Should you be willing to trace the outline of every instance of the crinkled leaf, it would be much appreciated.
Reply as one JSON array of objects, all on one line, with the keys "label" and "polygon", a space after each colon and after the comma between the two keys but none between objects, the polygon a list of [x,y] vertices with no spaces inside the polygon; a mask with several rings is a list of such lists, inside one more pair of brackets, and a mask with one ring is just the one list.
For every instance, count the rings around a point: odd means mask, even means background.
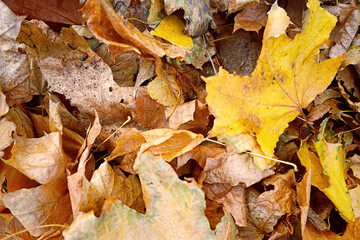
[{"label": "crinkled leaf", "polygon": [[149,152],[144,152],[136,161],[135,168],[139,175],[142,185],[146,207],[146,214],[143,215],[128,207],[119,201],[107,201],[99,218],[95,217],[92,211],[77,217],[67,230],[63,232],[65,239],[87,239],[91,238],[114,239],[203,239],[236,239],[237,230],[233,221],[229,214],[225,214],[221,221],[217,226],[215,231],[211,230],[209,223],[204,214],[205,206],[205,201],[204,194],[195,182],[188,183],[180,180],[172,168],[160,157],[155,157]]},{"label": "crinkled leaf", "polygon": [[167,14],[169,15],[176,11],[180,9],[184,10],[184,17],[187,22],[185,29],[186,33],[194,37],[200,36],[207,31],[208,27],[212,20],[212,15],[211,17],[210,11],[209,0],[187,0],[189,1],[181,0],[164,0],[164,7]]},{"label": "crinkled leaf", "polygon": [[[244,132],[256,135],[257,140],[266,156],[272,156],[277,142],[280,135],[292,120],[319,94],[328,87],[344,57],[331,59],[318,63],[316,59],[320,47],[327,39],[336,22],[336,18],[321,8],[318,0],[312,0],[307,3],[311,13],[305,29],[292,40],[284,34],[277,37],[270,37],[264,40],[262,50],[256,68],[253,72],[251,77],[237,77],[222,69],[216,76],[206,78],[208,95],[207,102],[216,115],[214,126],[212,132],[217,135],[231,135]],[[265,29],[269,29],[274,22],[268,22]],[[273,36],[272,32],[266,36]]]}]

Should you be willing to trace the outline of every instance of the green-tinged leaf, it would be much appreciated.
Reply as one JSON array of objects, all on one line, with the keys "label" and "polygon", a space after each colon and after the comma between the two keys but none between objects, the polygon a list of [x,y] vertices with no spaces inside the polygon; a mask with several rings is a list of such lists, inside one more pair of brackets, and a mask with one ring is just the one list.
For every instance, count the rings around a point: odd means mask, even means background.
[{"label": "green-tinged leaf", "polygon": [[185,28],[185,32],[193,37],[197,37],[206,32],[209,24],[212,20],[212,16],[210,14],[210,7],[209,0],[187,0],[189,1],[181,0],[164,0],[164,7],[167,14],[169,15],[176,11],[180,9],[184,10],[184,17],[187,22],[187,24]]},{"label": "green-tinged leaf", "polygon": [[344,163],[345,159],[345,151],[341,144],[326,142],[325,137],[326,137],[324,131],[327,120],[324,120],[320,133],[318,137],[319,141],[315,143],[316,150],[318,154],[319,158],[315,156],[315,154],[310,152],[306,144],[303,145],[298,153],[299,159],[309,172],[310,165],[312,169],[312,185],[316,186],[320,190],[331,200],[344,219],[348,222],[354,221],[355,220],[352,208],[351,200],[346,185],[345,178],[346,180]]},{"label": "green-tinged leaf", "polygon": [[77,217],[67,230],[63,233],[65,239],[152,239],[156,240],[165,239],[202,239],[206,240],[213,239],[236,239],[237,229],[230,215],[227,212],[214,231],[210,229],[209,223],[204,214],[205,206],[205,201],[204,194],[195,182],[188,183],[180,180],[170,165],[165,162],[161,157],[155,157],[149,152],[144,152],[135,162],[134,168],[139,174],[142,186],[146,208],[146,214],[141,214],[125,205],[119,201],[108,199],[99,218],[95,217],[92,211]]}]

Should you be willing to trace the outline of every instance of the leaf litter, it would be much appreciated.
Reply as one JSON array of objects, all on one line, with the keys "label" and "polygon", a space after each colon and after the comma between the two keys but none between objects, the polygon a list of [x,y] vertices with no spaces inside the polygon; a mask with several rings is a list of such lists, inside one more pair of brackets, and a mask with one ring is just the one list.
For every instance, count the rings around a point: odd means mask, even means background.
[{"label": "leaf litter", "polygon": [[8,1],[0,2],[0,157],[0,178],[2,189],[0,196],[0,235],[2,239],[312,239],[358,239],[359,226],[360,142],[358,67],[358,3],[345,1],[328,1],[321,3],[316,0],[297,2],[291,0],[272,3],[264,1],[195,1],[164,0],[128,1],[119,7],[119,1],[87,0],[81,8],[82,18],[77,14],[80,7],[76,4],[67,12],[59,5],[60,13],[43,14],[36,0],[31,8],[22,8]]}]

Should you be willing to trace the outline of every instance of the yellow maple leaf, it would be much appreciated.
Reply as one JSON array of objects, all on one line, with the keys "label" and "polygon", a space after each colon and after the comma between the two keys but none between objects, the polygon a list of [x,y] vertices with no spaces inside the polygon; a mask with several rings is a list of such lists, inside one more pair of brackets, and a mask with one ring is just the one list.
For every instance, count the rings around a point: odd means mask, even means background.
[{"label": "yellow maple leaf", "polygon": [[332,202],[340,213],[340,214],[348,223],[355,220],[352,208],[351,200],[346,185],[345,178],[346,180],[344,163],[345,161],[345,150],[341,144],[333,143],[329,143],[325,141],[325,136],[324,131],[327,120],[324,120],[321,131],[319,135],[319,140],[315,145],[319,158],[314,153],[310,152],[307,144],[303,143],[297,154],[302,164],[306,167],[307,171],[311,170],[312,178],[311,176],[312,185],[315,186],[325,194]]},{"label": "yellow maple leaf", "polygon": [[[208,94],[206,100],[216,117],[212,133],[217,136],[224,135],[233,135],[239,133],[250,133],[256,135],[257,140],[266,156],[272,156],[279,137],[288,125],[314,98],[328,87],[337,71],[339,66],[343,60],[343,56],[318,63],[317,58],[319,49],[328,38],[337,21],[336,17],[321,8],[318,0],[311,0],[307,3],[310,10],[310,17],[303,32],[298,34],[293,41],[284,33],[280,35],[268,31],[272,24],[276,24],[276,18],[268,17],[273,21],[268,21],[265,31],[268,35],[263,39],[263,45],[256,68],[253,72],[251,77],[242,77],[233,75],[222,69],[214,76],[205,78]],[[285,11],[270,11],[270,15],[275,12],[280,15],[278,18],[284,19]]]}]

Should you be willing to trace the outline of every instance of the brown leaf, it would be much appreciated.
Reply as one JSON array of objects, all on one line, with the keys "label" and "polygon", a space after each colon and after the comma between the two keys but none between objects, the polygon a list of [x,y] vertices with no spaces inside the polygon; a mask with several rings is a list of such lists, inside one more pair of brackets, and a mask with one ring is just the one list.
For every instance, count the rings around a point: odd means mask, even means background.
[{"label": "brown leaf", "polygon": [[165,121],[166,120],[165,113],[165,107],[154,100],[150,97],[148,93],[140,89],[139,92],[133,105],[129,106],[131,109],[131,114],[134,120],[142,127],[153,129],[156,128],[161,128],[166,126]]},{"label": "brown leaf", "polygon": [[258,182],[262,179],[274,174],[274,171],[270,169],[262,170],[255,166],[252,158],[247,154],[235,154],[228,156],[226,155],[219,158],[208,158],[204,169],[206,176],[204,181],[208,183],[230,183],[232,187],[244,182],[247,188],[248,187]]},{"label": "brown leaf", "polygon": [[295,183],[296,187],[297,195],[301,211],[301,220],[300,218],[302,235],[304,235],[304,230],[306,226],[307,219],[310,203],[311,183],[311,168],[309,172],[308,170],[304,175],[302,181],[298,183]]},{"label": "brown leaf", "polygon": [[194,148],[190,151],[178,157],[177,162],[177,168],[179,168],[186,164],[188,160],[192,159],[196,160],[201,167],[204,168],[206,164],[206,160],[209,158],[216,158],[224,154],[225,154],[226,150],[221,146],[217,144],[212,144],[210,145],[201,145]]},{"label": "brown leaf", "polygon": [[68,221],[71,217],[71,208],[69,195],[67,189],[66,178],[62,178],[41,186],[28,189],[23,189],[10,193],[4,194],[2,200],[4,204],[11,212],[23,225],[24,227],[29,229],[29,233],[33,236],[38,237],[47,232],[48,231],[55,231],[59,229],[57,227],[41,228],[35,228],[38,226],[48,224],[62,224]]},{"label": "brown leaf", "polygon": [[334,240],[339,240],[342,238],[330,230],[318,231],[311,223],[307,223],[304,231],[303,238],[304,239],[315,239]]},{"label": "brown leaf", "polygon": [[[268,233],[272,232],[274,228],[281,216],[273,214],[271,210],[264,206],[259,203],[259,199],[260,193],[253,188],[249,188],[246,192],[245,199],[246,197],[246,210],[248,222],[251,229],[247,229],[247,231],[251,231],[255,236],[259,236],[259,234]],[[263,233],[259,233],[259,231],[262,232]]]},{"label": "brown leaf", "polygon": [[30,0],[32,1],[24,0],[19,0],[15,1],[9,0],[3,0],[3,2],[9,6],[16,14],[21,15],[27,15],[28,18],[33,19],[38,19],[51,22],[69,24],[80,24],[82,21],[81,16],[79,12],[80,6],[80,2],[76,0],[63,0],[51,2],[44,0]]},{"label": "brown leaf", "polygon": [[[226,189],[222,189],[223,184],[211,184],[211,186],[205,185],[203,189],[206,196],[215,201],[223,204],[226,211],[230,213],[234,217],[235,221],[238,226],[247,226],[246,210],[245,203],[245,184],[240,184],[234,187],[228,186],[230,189],[226,191]],[[212,192],[210,196],[209,195],[210,188]],[[225,191],[222,195],[219,191]]]},{"label": "brown leaf", "polygon": [[16,127],[16,126],[12,121],[8,121],[4,118],[0,120],[0,155],[1,159],[4,155],[4,153],[3,151],[13,143],[13,132],[15,131]]},{"label": "brown leaf", "polygon": [[0,19],[1,23],[0,28],[0,84],[2,91],[6,96],[7,100],[7,104],[12,105],[16,103],[28,102],[31,99],[29,81],[30,72],[29,66],[29,62],[26,55],[24,53],[24,45],[15,41],[19,33],[21,23],[25,17],[23,16],[17,16],[2,2],[0,2]]},{"label": "brown leaf", "polygon": [[17,105],[10,108],[8,114],[7,112],[6,118],[16,124],[16,129],[17,135],[30,138],[34,138],[35,136],[34,131],[34,127],[32,122],[28,115],[24,112],[27,112],[22,107]]},{"label": "brown leaf", "polygon": [[266,208],[270,210],[270,212],[276,215],[282,215],[286,213],[290,214],[291,213],[296,213],[297,209],[295,203],[295,192],[292,188],[292,186],[295,182],[295,176],[293,170],[289,170],[286,174],[277,174],[268,178],[263,181],[263,184],[267,186],[272,185],[274,186],[274,190],[267,191],[261,194],[258,199],[259,204]]},{"label": "brown leaf", "polygon": [[233,32],[241,28],[247,31],[254,31],[258,32],[260,29],[266,25],[267,17],[267,13],[270,9],[270,5],[266,4],[266,2],[264,1],[260,1],[250,6],[245,8],[239,13],[235,16],[234,21],[235,22]]},{"label": "brown leaf", "polygon": [[132,100],[132,89],[127,89],[119,87],[113,80],[111,71],[109,67],[97,57],[93,56],[82,62],[80,60],[72,62],[68,62],[64,65],[60,59],[52,58],[50,57],[43,60],[40,64],[40,68],[44,78],[45,78],[49,85],[50,90],[63,94],[69,99],[74,106],[78,107],[81,113],[84,114],[93,115],[93,109],[97,110],[101,119],[104,124],[116,121],[124,121],[129,114],[130,114],[122,104],[123,101],[127,103]]},{"label": "brown leaf", "polygon": [[68,186],[71,202],[72,211],[75,218],[79,213],[79,208],[80,206],[82,189],[84,185],[86,186],[89,182],[86,176],[86,167],[88,162],[92,159],[92,155],[90,151],[95,141],[101,130],[101,127],[97,113],[95,112],[96,117],[92,126],[88,131],[87,135],[84,142],[79,151],[77,159],[78,161],[78,165],[77,172],[71,175],[70,169],[69,169],[67,178],[68,182]]},{"label": "brown leaf", "polygon": [[42,184],[46,184],[58,179],[66,176],[65,167],[70,161],[62,149],[62,141],[61,134],[57,132],[47,134],[40,138],[33,138],[15,137],[13,146],[11,152],[11,158],[4,160],[5,164],[12,166],[30,178],[33,179]]},{"label": "brown leaf", "polygon": [[[209,111],[205,104],[203,104],[197,100],[192,100],[194,101],[187,102],[178,106],[176,106],[175,110],[169,119],[169,127],[173,129],[181,129],[192,130],[192,131],[206,128],[209,122]],[[167,117],[171,112],[170,108],[166,113]]]},{"label": "brown leaf", "polygon": [[347,51],[350,46],[357,31],[358,27],[358,11],[357,7],[351,4],[343,4],[339,3],[338,6],[328,6],[324,8],[334,15],[338,17],[338,22],[336,26],[331,33],[330,38],[336,42],[335,46],[331,47],[329,55],[332,58],[339,56],[343,54]]}]

